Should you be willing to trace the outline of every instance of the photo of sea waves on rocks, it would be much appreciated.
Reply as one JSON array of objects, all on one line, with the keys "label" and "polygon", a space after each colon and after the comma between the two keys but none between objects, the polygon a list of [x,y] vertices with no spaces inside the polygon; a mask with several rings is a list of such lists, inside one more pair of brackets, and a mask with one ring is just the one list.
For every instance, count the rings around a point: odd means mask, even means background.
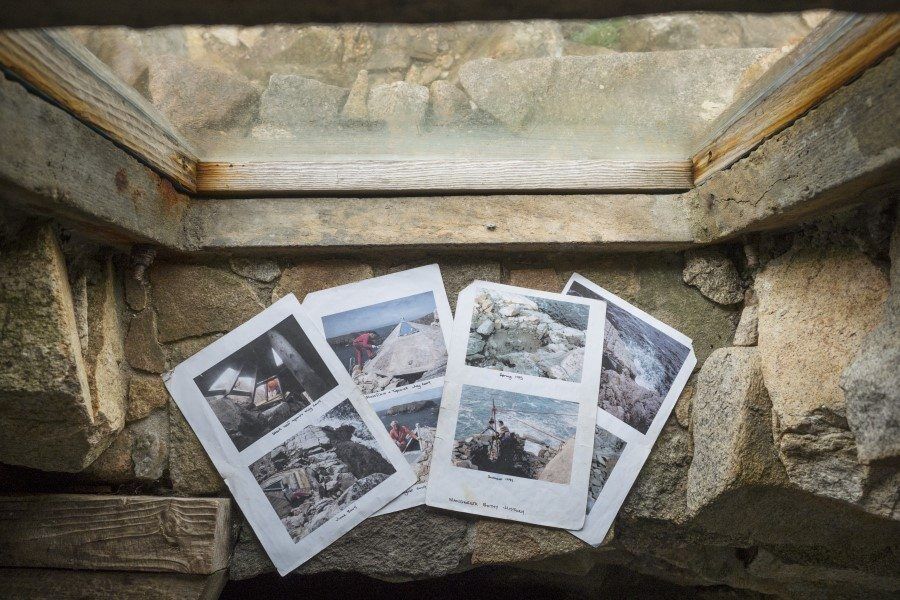
[{"label": "photo of sea waves on rocks", "polygon": [[593,454],[589,483],[589,490],[586,513],[590,512],[618,461],[625,448],[626,443],[616,436],[597,425],[595,431]]},{"label": "photo of sea waves on rocks", "polygon": [[497,290],[483,290],[475,297],[466,357],[466,365],[575,382],[581,381],[589,309],[587,305],[521,295]]},{"label": "photo of sea waves on rocks", "polygon": [[447,352],[433,293],[430,291],[326,316],[322,318],[325,335],[329,344],[338,356],[357,385],[364,394],[396,389],[418,381],[425,381],[445,375],[447,361]]},{"label": "photo of sea waves on rocks", "polygon": [[574,454],[578,412],[578,403],[468,385],[464,385],[461,393],[453,456],[453,466],[555,483],[569,484]]},{"label": "photo of sea waves on rocks", "polygon": [[428,476],[441,400],[442,389],[440,387],[371,403],[391,437],[415,472],[419,483],[424,482]]},{"label": "photo of sea waves on rocks", "polygon": [[194,379],[214,413],[239,451],[243,450],[335,387],[337,382],[295,318],[290,316]]},{"label": "photo of sea waves on rocks", "polygon": [[599,407],[644,434],[648,429],[690,352],[690,348],[618,306],[612,301],[574,281],[568,293],[570,295],[607,301],[606,319],[600,393],[598,400]]},{"label": "photo of sea waves on rocks", "polygon": [[251,464],[250,470],[295,543],[328,521],[345,508],[351,505],[396,472],[350,401],[345,400],[326,413],[317,424],[308,426]]}]

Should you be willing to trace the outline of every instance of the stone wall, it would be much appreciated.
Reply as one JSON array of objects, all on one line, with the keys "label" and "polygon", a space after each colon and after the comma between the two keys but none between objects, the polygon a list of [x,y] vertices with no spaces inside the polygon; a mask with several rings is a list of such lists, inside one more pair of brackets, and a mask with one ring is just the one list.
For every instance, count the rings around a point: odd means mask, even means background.
[{"label": "stone wall", "polygon": [[[56,348],[45,363],[33,362],[27,370],[12,350],[4,350],[0,380],[5,408],[30,397],[30,385],[53,383],[64,406],[91,406],[93,420],[74,421],[89,447],[73,464],[21,432],[14,421],[3,420],[3,462],[50,471],[80,471],[59,480],[36,470],[0,465],[0,480],[28,488],[54,479],[54,490],[111,489],[182,495],[225,495],[224,485],[160,381],[159,375],[290,291],[302,300],[308,292],[438,261],[453,305],[462,287],[477,278],[557,292],[575,270],[694,338],[698,366],[603,546],[593,550],[563,531],[435,512],[422,508],[368,520],[301,568],[299,572],[354,571],[389,580],[431,578],[478,566],[505,564],[574,577],[572,587],[583,586],[612,565],[686,586],[721,586],[787,597],[889,597],[899,591],[900,477],[897,441],[898,308],[900,228],[895,223],[895,206],[883,205],[814,222],[792,232],[752,237],[739,243],[680,254],[443,256],[224,257],[195,260],[158,256],[146,271],[134,267],[135,258],[63,239],[51,225],[36,225],[39,236],[16,236],[36,249],[10,254],[5,241],[0,322],[20,340],[16,348]],[[248,526],[239,524],[230,577],[240,580],[274,570]],[[34,321],[24,322],[9,261],[14,255],[16,267],[47,287]],[[51,424],[53,420],[36,410],[34,418]]]}]

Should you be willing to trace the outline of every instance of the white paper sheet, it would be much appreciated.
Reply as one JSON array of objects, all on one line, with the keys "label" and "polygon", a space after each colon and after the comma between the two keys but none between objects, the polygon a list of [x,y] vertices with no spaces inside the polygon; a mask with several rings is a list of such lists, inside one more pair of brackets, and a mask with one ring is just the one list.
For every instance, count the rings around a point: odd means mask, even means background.
[{"label": "white paper sheet", "polygon": [[[568,529],[578,529],[584,524],[600,372],[589,367],[601,363],[606,303],[480,281],[476,281],[459,294],[437,435],[426,494],[427,505],[451,510]],[[506,426],[513,435],[500,436]]]},{"label": "white paper sheet", "polygon": [[[417,478],[310,318],[291,293],[164,375],[166,386],[212,460],[281,575],[293,570],[409,488]],[[248,380],[225,391],[234,380],[232,369]]]},{"label": "white paper sheet", "polygon": [[[383,514],[425,504],[425,485],[434,439],[446,368],[452,321],[452,314],[439,268],[433,264],[312,293],[306,296],[303,306],[314,320],[388,430],[393,422],[398,422],[394,435],[407,441],[402,452],[418,477],[418,482],[377,514]],[[371,354],[364,345],[354,349],[353,340],[369,332],[380,333],[378,349]]]},{"label": "white paper sheet", "polygon": [[598,404],[587,519],[583,528],[572,532],[586,542],[596,546],[602,542],[650,452],[696,364],[691,339],[578,274],[573,274],[562,292],[571,297],[593,298],[607,302],[604,356],[602,361],[586,367],[602,374]]}]

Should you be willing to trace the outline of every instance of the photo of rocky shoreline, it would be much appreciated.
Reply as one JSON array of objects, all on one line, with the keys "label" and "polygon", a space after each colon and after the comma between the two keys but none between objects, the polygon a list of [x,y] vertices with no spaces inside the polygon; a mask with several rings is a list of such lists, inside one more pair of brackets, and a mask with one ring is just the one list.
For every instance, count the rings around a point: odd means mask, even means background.
[{"label": "photo of rocky shoreline", "polygon": [[521,295],[497,290],[483,290],[475,297],[465,364],[471,366],[576,382],[581,381],[589,310],[587,305]]},{"label": "photo of rocky shoreline", "polygon": [[418,381],[425,381],[445,375],[447,361],[447,351],[433,293],[430,291],[325,316],[322,320],[325,335],[329,344],[341,360],[351,377],[365,395],[400,388]]},{"label": "photo of rocky shoreline", "polygon": [[672,338],[656,328],[618,306],[610,299],[589,289],[577,282],[572,282],[568,295],[607,301],[605,331],[600,393],[598,400],[599,407],[645,435],[690,352],[690,348]]},{"label": "photo of rocky shoreline", "polygon": [[345,508],[358,500],[392,475],[395,471],[351,402],[345,400],[326,413],[317,424],[308,426],[251,464],[250,470],[295,543],[328,521]]},{"label": "photo of rocky shoreline", "polygon": [[589,489],[586,513],[590,512],[618,461],[627,443],[597,424],[595,431],[594,444],[589,483]]},{"label": "photo of rocky shoreline", "polygon": [[290,316],[194,379],[213,412],[239,451],[243,450],[337,386],[337,382],[295,318]]},{"label": "photo of rocky shoreline", "polygon": [[460,396],[459,414],[454,439],[453,466],[561,484],[569,484],[574,454],[579,404],[525,394],[465,385]]},{"label": "photo of rocky shoreline", "polygon": [[427,480],[440,407],[442,388],[436,388],[372,404],[394,443],[399,448],[417,476],[419,484]]}]

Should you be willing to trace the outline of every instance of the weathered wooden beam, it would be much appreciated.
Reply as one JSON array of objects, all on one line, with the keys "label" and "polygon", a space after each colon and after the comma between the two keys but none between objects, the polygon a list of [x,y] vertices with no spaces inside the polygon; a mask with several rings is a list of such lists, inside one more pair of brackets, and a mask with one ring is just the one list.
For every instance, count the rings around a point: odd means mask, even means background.
[{"label": "weathered wooden beam", "polygon": [[821,8],[865,12],[889,10],[892,3],[874,0],[785,0],[777,3],[761,0],[577,0],[556,3],[543,0],[311,0],[296,2],[281,0],[257,0],[253,2],[236,2],[232,0],[208,0],[204,2],[185,2],[181,0],[159,0],[155,2],[128,0],[112,3],[95,0],[51,0],[23,3],[12,0],[1,0],[0,5],[0,28],[16,28],[79,25],[124,25],[143,27],[182,24],[235,24],[252,25],[268,23],[333,22],[406,22],[417,23],[459,21],[549,18],[556,19],[597,19],[639,14],[689,11],[786,12]]},{"label": "weathered wooden beam", "polygon": [[829,17],[793,50],[774,65],[716,120],[710,128],[710,133],[693,156],[693,171],[695,184],[699,185],[717,171],[728,167],[772,135],[783,129],[814,106],[883,57],[893,51],[900,42],[900,16],[893,14],[860,15],[856,14],[834,14]]},{"label": "weathered wooden beam", "polygon": [[175,498],[140,496],[112,496],[60,494],[0,496],[0,567],[159,572],[207,575],[227,568],[230,550],[230,500],[226,498]]},{"label": "weathered wooden beam", "polygon": [[198,166],[197,192],[210,195],[292,193],[380,193],[441,192],[449,193],[498,191],[509,192],[560,190],[579,191],[623,190],[671,191],[688,189],[692,186],[691,161],[557,160],[529,160],[420,159],[414,160],[290,161],[256,162],[201,162]]},{"label": "weathered wooden beam", "polygon": [[580,249],[639,250],[684,248],[693,242],[687,208],[677,195],[522,195],[365,198],[270,198],[197,200],[192,206],[190,231],[195,232],[190,244],[199,250],[224,251],[301,249],[310,252],[405,249],[477,250],[488,248],[499,250],[576,250]]},{"label": "weathered wooden beam", "polygon": [[111,142],[60,108],[30,93],[19,83],[0,78],[0,201],[12,207],[56,218],[110,243],[149,243],[169,248],[180,248],[184,239],[182,220],[189,198],[176,190],[170,181],[158,175]]},{"label": "weathered wooden beam", "polygon": [[83,600],[90,598],[109,600],[214,600],[218,598],[227,580],[227,571],[223,570],[209,575],[195,575],[171,573],[153,573],[110,571],[85,571],[42,569],[14,569],[0,568],[0,600]]},{"label": "weathered wooden beam", "polygon": [[123,82],[101,61],[64,31],[32,30],[0,32],[0,64],[86,123],[95,128],[188,191],[195,190],[196,153],[161,113],[134,89]]},{"label": "weathered wooden beam", "polygon": [[720,241],[751,232],[787,227],[822,213],[869,200],[896,197],[900,184],[900,130],[896,123],[900,110],[900,96],[897,85],[900,80],[900,60],[894,55],[865,72],[859,79],[837,91],[825,101],[786,129],[766,141],[748,156],[727,169],[716,173],[705,182],[683,196],[695,207],[697,240],[701,242]]}]

